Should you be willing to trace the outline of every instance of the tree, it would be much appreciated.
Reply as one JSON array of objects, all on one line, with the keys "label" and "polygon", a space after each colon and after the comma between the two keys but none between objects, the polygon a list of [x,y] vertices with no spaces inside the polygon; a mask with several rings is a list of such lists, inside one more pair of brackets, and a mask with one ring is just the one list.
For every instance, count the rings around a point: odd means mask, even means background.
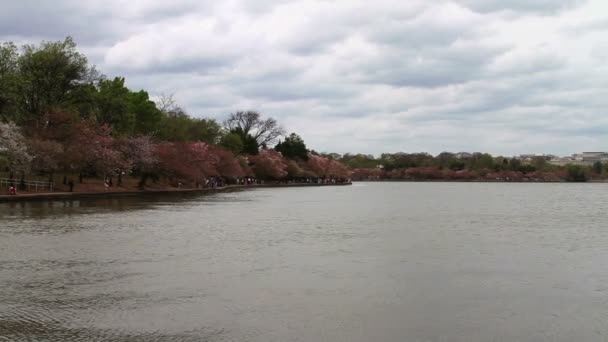
[{"label": "tree", "polygon": [[572,165],[572,164],[567,166],[567,179],[568,181],[577,182],[583,182],[587,181],[589,177],[588,176],[586,168],[580,165]]},{"label": "tree", "polygon": [[148,93],[141,89],[139,92],[130,92],[128,99],[128,108],[129,112],[134,114],[135,118],[134,131],[135,134],[153,134],[157,132],[162,118],[162,112],[157,108],[155,103],[150,99]]},{"label": "tree", "polygon": [[345,179],[351,177],[352,173],[346,166],[339,162],[335,160],[328,158],[329,162],[328,171],[331,177],[337,178],[341,178]]},{"label": "tree", "polygon": [[471,164],[470,168],[473,170],[481,170],[485,169],[490,170],[494,168],[494,166],[495,162],[493,157],[489,154],[485,153],[474,153],[472,157],[470,162]]},{"label": "tree", "polygon": [[183,180],[198,183],[206,177],[218,175],[216,168],[218,161],[218,157],[212,153],[212,149],[208,144],[200,143],[162,143],[157,145],[156,152],[156,156],[159,162],[159,170],[163,174],[171,179]]},{"label": "tree", "polygon": [[188,138],[189,141],[195,141],[204,142],[210,144],[218,144],[222,133],[222,128],[215,120],[211,119],[207,119],[191,118],[189,123]]},{"label": "tree", "polygon": [[229,132],[231,134],[235,134],[240,137],[243,145],[242,153],[252,155],[257,155],[259,151],[259,145],[255,138],[250,134],[245,133],[240,127],[238,127]]},{"label": "tree", "polygon": [[163,114],[168,115],[172,113],[179,113],[184,111],[177,104],[174,98],[174,94],[169,94],[161,93],[155,102],[157,107]]},{"label": "tree", "polygon": [[26,141],[21,132],[20,128],[13,123],[4,123],[0,122],[0,155],[3,155],[9,171],[10,173],[9,178],[13,178],[15,173],[20,173],[23,180],[25,175],[30,169],[30,164],[32,160],[32,157],[28,151]]},{"label": "tree", "polygon": [[69,100],[71,93],[81,85],[91,81],[91,77],[95,74],[94,68],[89,68],[87,58],[76,50],[76,45],[70,36],[63,41],[51,42],[44,42],[39,46],[28,45],[24,46],[22,54],[19,58],[19,71],[21,80],[19,90],[21,97],[20,105],[27,116],[26,119],[38,126],[46,124],[46,115],[51,109],[59,108]]},{"label": "tree", "polygon": [[122,174],[130,171],[134,171],[142,175],[142,183],[140,187],[144,185],[146,179],[152,171],[157,162],[154,152],[155,148],[150,136],[138,136],[134,137],[122,137],[115,140],[115,148],[121,155],[121,164],[122,168],[119,169],[118,178],[118,185],[122,185]]},{"label": "tree", "polygon": [[172,115],[168,115],[164,114],[161,119],[161,124],[157,136],[160,140],[174,142],[184,142],[189,141],[189,135],[188,130],[190,122],[190,118],[185,114]]},{"label": "tree", "polygon": [[252,156],[249,158],[254,172],[257,177],[263,179],[270,179],[279,180],[284,178],[288,174],[287,170],[288,166],[285,160],[280,153],[274,150],[266,149],[262,149],[258,155]]},{"label": "tree", "polygon": [[244,177],[246,175],[243,169],[239,160],[235,156],[232,152],[227,151],[220,148],[215,148],[211,151],[217,158],[217,165],[216,169],[219,175],[233,180],[240,177]]},{"label": "tree", "polygon": [[355,154],[345,153],[340,160],[340,161],[345,164],[352,168],[375,168],[379,165],[384,165],[385,168],[391,168],[393,162],[392,155],[387,154],[383,154],[380,160],[376,160],[372,155],[359,154]]},{"label": "tree", "polygon": [[512,171],[518,171],[521,169],[522,165],[521,160],[520,160],[516,158],[512,158],[509,162],[509,169]]},{"label": "tree", "polygon": [[283,142],[279,141],[275,148],[276,151],[281,152],[281,154],[287,158],[292,159],[298,158],[304,160],[308,160],[308,151],[304,142],[302,138],[298,135],[292,132]]},{"label": "tree", "polygon": [[61,162],[63,158],[63,146],[56,141],[43,139],[30,139],[28,142],[28,149],[32,155],[32,159],[31,163],[33,171],[42,174],[46,174],[49,178],[49,182],[53,182],[53,174],[61,169]]},{"label": "tree", "polygon": [[6,121],[10,120],[17,121],[20,119],[19,112],[19,85],[18,64],[19,56],[17,48],[12,42],[0,44],[0,121],[4,120]]},{"label": "tree", "polygon": [[593,169],[596,174],[602,174],[603,169],[603,165],[601,161],[596,161],[593,165]]},{"label": "tree", "polygon": [[284,129],[280,126],[274,118],[263,119],[260,113],[253,111],[238,111],[231,114],[224,124],[227,129],[232,132],[238,129],[242,132],[242,137],[251,136],[256,142],[258,146],[273,144],[274,141],[285,133]]},{"label": "tree", "polygon": [[221,138],[220,143],[219,145],[225,149],[237,155],[243,152],[244,146],[243,142],[241,138],[238,134],[234,133],[228,133]]},{"label": "tree", "polygon": [[184,112],[172,113],[162,115],[160,126],[157,135],[159,139],[174,142],[204,142],[210,144],[217,144],[220,140],[222,132],[221,126],[214,119],[203,119],[191,118]]},{"label": "tree", "polygon": [[324,178],[330,175],[329,172],[329,164],[330,160],[321,156],[317,155],[310,154],[308,159],[305,164],[306,169],[310,170],[316,177]]},{"label": "tree", "polygon": [[306,176],[306,172],[300,167],[296,161],[292,160],[287,160],[287,174],[288,178],[294,179],[301,178]]},{"label": "tree", "polygon": [[92,121],[84,121],[72,126],[72,133],[67,144],[65,155],[66,162],[71,170],[80,172],[80,183],[85,174],[102,176],[104,178],[117,169],[124,169],[126,161],[122,157],[121,153],[115,149],[115,145],[114,140],[111,134],[113,129],[108,125],[99,125]]},{"label": "tree", "polygon": [[531,162],[531,164],[534,168],[534,170],[539,171],[545,171],[548,169],[549,165],[549,163],[547,161],[546,157],[542,157],[538,156],[540,157],[534,157]]},{"label": "tree", "polygon": [[340,160],[342,157],[342,155],[338,153],[330,152],[332,153],[321,153],[321,155],[330,159],[336,160]]},{"label": "tree", "polygon": [[132,134],[135,126],[136,117],[134,113],[130,111],[131,97],[131,93],[128,88],[124,86],[125,79],[121,77],[117,77],[112,80],[102,80],[99,84],[99,90],[97,96],[97,104],[98,108],[97,121],[101,124],[111,126],[114,133],[118,135],[128,135]]}]

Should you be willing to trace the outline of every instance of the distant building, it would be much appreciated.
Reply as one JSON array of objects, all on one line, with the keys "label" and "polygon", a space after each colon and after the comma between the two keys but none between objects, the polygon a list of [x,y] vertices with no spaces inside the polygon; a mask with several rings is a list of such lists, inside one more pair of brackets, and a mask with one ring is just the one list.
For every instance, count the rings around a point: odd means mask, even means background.
[{"label": "distant building", "polygon": [[522,154],[518,157],[514,157],[521,160],[526,160],[530,161],[533,160],[537,158],[550,159],[556,156],[545,154]]},{"label": "distant building", "polygon": [[608,161],[608,152],[584,152],[580,154],[582,158],[582,161],[587,162],[594,163],[598,161],[602,162],[607,161]]},{"label": "distant building", "polygon": [[472,153],[466,152],[459,152],[454,154],[454,157],[458,159],[467,159],[472,157],[473,155]]},{"label": "distant building", "polygon": [[570,164],[577,165],[592,165],[597,162],[608,163],[608,152],[582,152],[566,157],[555,157],[550,159],[549,163],[554,165],[558,165],[562,166]]}]

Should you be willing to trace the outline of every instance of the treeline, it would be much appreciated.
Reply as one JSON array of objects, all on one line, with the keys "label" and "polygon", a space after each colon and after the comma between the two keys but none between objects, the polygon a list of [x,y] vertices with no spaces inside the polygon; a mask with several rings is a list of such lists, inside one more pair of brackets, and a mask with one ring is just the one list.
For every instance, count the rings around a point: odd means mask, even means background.
[{"label": "treeline", "polygon": [[353,169],[353,179],[357,180],[374,179],[415,180],[471,180],[516,181],[585,181],[593,179],[605,179],[608,173],[608,165],[597,162],[592,165],[573,165],[559,166],[550,164],[548,158],[539,156],[524,160],[510,157],[495,156],[485,153],[455,153],[443,152],[436,156],[425,153],[405,153],[383,154],[378,158],[371,155],[358,154],[328,155]]},{"label": "treeline", "polygon": [[212,176],[229,183],[247,177],[269,180],[291,180],[312,181],[349,178],[349,170],[337,161],[309,151],[301,138],[295,132],[271,148],[286,133],[274,118],[265,118],[255,111],[239,111],[232,114],[221,124],[214,120],[190,117],[169,95],[152,99],[145,90],[135,91],[127,88],[123,77],[108,78],[88,63],[87,57],[79,52],[73,40],[69,36],[66,40],[19,47],[9,42],[0,44],[0,173],[4,172],[9,179],[18,178],[22,181],[42,177],[51,181],[61,176],[61,183],[66,184],[76,177],[81,183],[86,177],[116,178],[119,186],[124,175],[137,177],[140,187],[145,187],[148,181],[166,180],[171,184],[186,184],[196,187]]}]

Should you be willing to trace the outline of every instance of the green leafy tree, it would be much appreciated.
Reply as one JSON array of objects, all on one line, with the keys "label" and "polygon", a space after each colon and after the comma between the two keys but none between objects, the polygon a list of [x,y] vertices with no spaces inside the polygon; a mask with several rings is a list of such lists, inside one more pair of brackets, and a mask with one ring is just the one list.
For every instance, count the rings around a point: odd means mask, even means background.
[{"label": "green leafy tree", "polygon": [[135,125],[136,117],[134,113],[130,111],[131,93],[124,85],[125,79],[121,77],[117,77],[112,80],[102,80],[99,84],[99,91],[97,95],[97,107],[98,105],[97,121],[102,125],[106,124],[112,127],[112,132],[118,135],[129,135],[133,133]]},{"label": "green leafy tree", "polygon": [[12,42],[0,44],[0,120],[9,121],[17,121],[20,119],[19,114],[19,81],[18,66],[19,56],[17,48]]},{"label": "green leafy tree", "polygon": [[520,171],[522,164],[520,160],[516,158],[513,158],[509,160],[509,169],[512,171]]},{"label": "green leafy tree", "polygon": [[190,118],[189,128],[188,133],[188,140],[192,141],[196,141],[205,142],[209,144],[215,144],[219,143],[220,138],[222,134],[222,128],[216,121],[212,119],[208,119]]},{"label": "green leafy tree", "polygon": [[472,158],[471,161],[471,169],[474,170],[494,169],[495,161],[493,157],[489,154],[485,153],[475,153]]},{"label": "green leafy tree", "polygon": [[601,161],[596,161],[593,165],[593,169],[596,174],[602,174],[603,169],[603,165]]},{"label": "green leafy tree", "polygon": [[134,114],[135,118],[134,133],[139,134],[152,134],[157,132],[162,118],[162,112],[157,108],[155,103],[150,99],[148,93],[143,90],[136,92],[130,92],[128,99],[128,108],[129,112]]},{"label": "green leafy tree", "polygon": [[342,157],[342,155],[338,153],[330,152],[332,153],[322,153],[322,157],[323,156],[330,159],[335,160],[340,160]]},{"label": "green leafy tree", "polygon": [[340,160],[343,163],[352,168],[375,168],[379,165],[390,165],[392,162],[391,155],[387,154],[383,154],[383,157],[379,160],[375,159],[372,155],[359,154],[355,154],[345,153]]},{"label": "green leafy tree", "polygon": [[87,58],[77,51],[75,42],[68,36],[64,41],[50,42],[44,42],[39,46],[25,45],[18,62],[20,79],[19,90],[21,96],[20,103],[23,111],[26,115],[24,119],[38,126],[46,124],[46,115],[53,109],[61,108],[69,101],[71,93],[83,84],[91,81],[91,76],[95,74],[94,69],[88,66]]},{"label": "green leafy tree", "polygon": [[305,144],[303,140],[300,136],[295,133],[291,133],[283,142],[280,142],[276,145],[275,150],[282,153],[283,156],[290,159],[297,159],[308,160],[308,151]]},{"label": "green leafy tree", "polygon": [[589,177],[588,176],[587,171],[585,167],[580,165],[568,165],[567,168],[567,179],[568,181],[577,182],[583,182],[587,181]]},{"label": "green leafy tree", "polygon": [[244,154],[257,155],[259,152],[259,145],[256,139],[250,134],[245,133],[240,127],[234,129],[229,133],[238,135],[243,143],[243,147],[242,151]]},{"label": "green leafy tree", "polygon": [[197,141],[204,142],[211,144],[215,144],[219,143],[222,132],[221,126],[215,120],[209,119],[204,119],[190,118],[185,112],[173,113],[163,114],[157,136],[162,140],[174,142],[193,142]]},{"label": "green leafy tree", "polygon": [[220,146],[229,151],[230,151],[236,155],[241,154],[243,151],[244,145],[239,135],[235,133],[230,133],[223,136],[220,142]]},{"label": "green leafy tree", "polygon": [[534,157],[531,162],[531,164],[537,172],[538,171],[547,171],[550,167],[550,165],[545,157]]}]

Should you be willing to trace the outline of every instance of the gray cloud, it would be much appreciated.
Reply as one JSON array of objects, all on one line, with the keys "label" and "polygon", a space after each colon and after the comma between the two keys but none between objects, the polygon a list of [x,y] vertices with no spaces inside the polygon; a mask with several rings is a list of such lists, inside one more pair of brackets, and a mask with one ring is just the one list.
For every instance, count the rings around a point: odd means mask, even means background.
[{"label": "gray cloud", "polygon": [[553,13],[557,11],[570,9],[574,7],[579,6],[584,3],[584,0],[511,0],[507,1],[499,0],[458,0],[458,2],[476,11],[485,12],[508,10],[519,12]]},{"label": "gray cloud", "polygon": [[503,154],[546,152],[562,154],[591,149],[608,150],[608,123],[604,112],[608,102],[608,67],[607,62],[608,4],[602,0],[442,0],[438,1],[358,0],[319,1],[287,0],[172,1],[148,0],[63,1],[45,2],[26,0],[4,4],[0,16],[0,39],[27,43],[73,36],[95,65],[109,76],[124,75],[130,88],[147,90],[153,95],[171,92],[192,115],[205,115],[221,120],[234,109],[255,109],[279,119],[289,130],[299,132],[314,150],[373,153],[403,151],[484,151]]}]

